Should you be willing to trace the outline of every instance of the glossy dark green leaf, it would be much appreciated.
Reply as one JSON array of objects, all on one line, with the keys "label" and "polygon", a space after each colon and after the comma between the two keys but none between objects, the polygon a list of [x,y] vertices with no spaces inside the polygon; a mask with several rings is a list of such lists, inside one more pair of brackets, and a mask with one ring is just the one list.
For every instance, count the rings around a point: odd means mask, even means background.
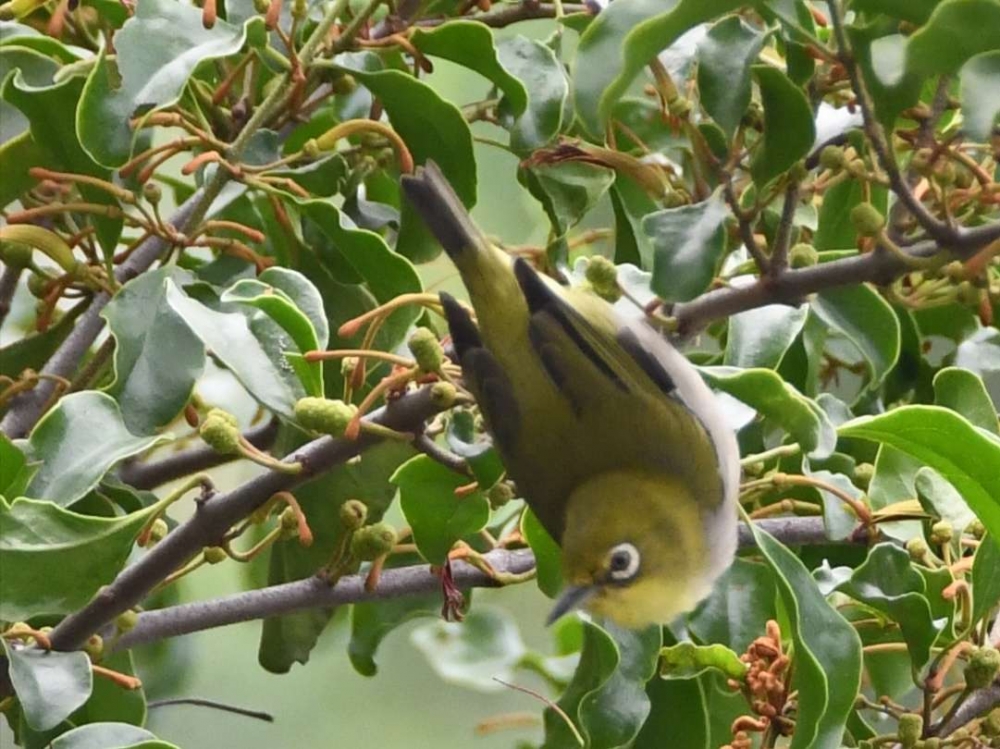
[{"label": "glossy dark green leaf", "polygon": [[730,317],[724,360],[724,365],[745,368],[761,367],[776,370],[787,351],[802,330],[808,314],[808,307],[804,305],[797,307],[785,305],[766,305]]},{"label": "glossy dark green leaf", "polygon": [[974,372],[982,378],[995,405],[1000,409],[1000,330],[988,327],[964,333],[961,337],[955,356],[954,365]]},{"label": "glossy dark green leaf", "polygon": [[8,345],[0,348],[0,374],[17,379],[25,369],[39,370],[59,346],[73,328],[74,322],[83,310],[83,306],[73,307],[58,319],[55,325],[48,327],[44,332],[28,334],[13,341]]},{"label": "glossy dark green leaf", "polygon": [[862,201],[863,186],[858,180],[845,180],[834,185],[824,192],[820,209],[818,227],[812,243],[819,251],[853,247],[856,243],[857,232],[850,220],[850,210]]},{"label": "glossy dark green leaf", "polygon": [[698,24],[710,20],[739,7],[740,3],[729,0],[629,0],[609,4],[588,27],[581,38],[573,70],[573,85],[576,111],[585,128],[593,134],[602,133],[613,107],[640,71],[656,55],[684,33]]},{"label": "glossy dark green leaf", "polygon": [[919,25],[925,23],[940,0],[854,0],[851,7],[857,11],[871,13],[881,13]]},{"label": "glossy dark green leaf", "polygon": [[399,488],[400,506],[411,528],[414,540],[422,556],[432,564],[442,565],[455,542],[484,528],[489,518],[489,504],[481,489],[460,497],[455,494],[456,489],[468,484],[468,478],[453,471],[425,455],[419,455],[404,463],[390,478],[391,483]]},{"label": "glossy dark green leaf", "polygon": [[0,500],[0,566],[4,570],[0,600],[0,618],[6,621],[22,621],[41,614],[68,614],[82,607],[100,587],[112,581],[127,559],[135,538],[155,511],[155,507],[127,515],[113,518],[82,515],[62,508],[52,503],[21,498],[9,504]]},{"label": "glossy dark green leaf", "polygon": [[925,25],[915,32],[907,45],[906,61],[908,70],[919,75],[951,74],[957,72],[965,61],[980,53],[1000,49],[1000,3],[995,0],[945,0],[937,6]]},{"label": "glossy dark green leaf", "polygon": [[504,688],[496,679],[509,682],[517,665],[527,651],[513,616],[504,609],[478,605],[468,613],[462,622],[433,621],[414,629],[410,635],[411,642],[426,658],[432,669],[445,681],[483,691],[497,691]]},{"label": "glossy dark green leaf", "polygon": [[855,630],[823,597],[803,563],[783,545],[757,526],[751,526],[759,549],[776,573],[778,594],[788,616],[795,653],[796,673],[794,685],[799,690],[799,705],[796,730],[790,745],[792,749],[838,749],[842,746],[845,725],[861,683],[862,667],[861,643]]},{"label": "glossy dark green leaf", "polygon": [[[278,335],[261,327],[254,328],[252,319],[239,312],[220,312],[187,295],[171,281],[167,280],[166,300],[171,309],[178,314],[214,356],[226,366],[254,398],[273,412],[289,419],[293,418],[295,402],[306,394],[300,382],[286,363],[280,342],[282,334],[279,327],[271,323]],[[270,346],[271,341],[279,345]]]},{"label": "glossy dark green leaf", "polygon": [[926,586],[923,578],[914,568],[907,551],[891,543],[882,543],[872,549],[864,563],[855,569],[849,581],[838,588],[841,592],[882,613],[899,626],[908,649],[914,667],[920,669],[929,661],[931,649],[944,626],[944,621],[935,621],[926,596]]},{"label": "glossy dark green leaf", "polygon": [[928,467],[923,467],[916,473],[915,486],[920,503],[930,516],[950,522],[954,533],[953,546],[955,553],[960,553],[960,536],[974,519],[975,515],[955,488],[936,471]]},{"label": "glossy dark green leaf", "polygon": [[117,404],[110,396],[94,391],[86,391],[65,396],[39,421],[29,438],[26,449],[30,460],[42,463],[25,493],[34,498],[49,500],[66,508],[92,490],[109,469],[125,458],[140,453],[161,441],[162,437],[133,435],[126,427]]},{"label": "glossy dark green leaf", "polygon": [[416,618],[439,616],[443,598],[435,593],[373,602],[356,604],[352,607],[351,634],[348,646],[348,655],[352,665],[357,672],[365,676],[374,676],[378,669],[374,658],[379,646],[390,632],[406,622]]},{"label": "glossy dark green leaf", "polygon": [[631,749],[676,749],[714,749],[710,743],[709,706],[701,681],[697,679],[683,680],[667,680],[654,678],[646,684],[646,693],[651,705],[650,713]]},{"label": "glossy dark green leaf", "polygon": [[933,384],[936,404],[953,410],[965,417],[974,425],[1000,437],[1000,429],[996,409],[987,392],[981,377],[971,371],[955,367],[949,367],[939,371],[934,377]]},{"label": "glossy dark green leaf", "polygon": [[551,222],[554,237],[563,237],[567,231],[581,221],[607,191],[615,179],[615,173],[609,169],[584,163],[571,162],[528,169],[528,186],[532,193],[541,203]]},{"label": "glossy dark green leaf", "polygon": [[728,138],[732,137],[751,100],[751,65],[755,61],[768,36],[748,25],[737,15],[725,18],[713,25],[698,46],[698,87],[701,104],[712,118],[723,130]]},{"label": "glossy dark green leaf", "polygon": [[721,643],[738,652],[743,652],[765,630],[767,621],[776,618],[777,614],[774,603],[776,593],[774,575],[770,567],[738,557],[727,571],[713,587],[710,595],[688,619],[688,629],[701,643]]},{"label": "glossy dark green leaf", "polygon": [[[471,132],[460,110],[452,103],[443,99],[429,86],[411,76],[395,70],[368,72],[351,69],[351,73],[380,100],[393,127],[405,142],[417,164],[433,160],[440,168],[467,209],[476,204],[477,178]],[[402,254],[418,263],[429,260],[439,255],[440,247],[427,231],[421,219],[405,200],[401,207],[401,225],[397,246]]]},{"label": "glossy dark green leaf", "polygon": [[688,679],[696,677],[710,670],[719,671],[727,677],[739,680],[745,676],[749,666],[741,660],[736,652],[721,644],[699,645],[689,642],[681,642],[676,644],[662,648],[660,652],[659,673],[662,678],[673,679]]},{"label": "glossy dark green leaf", "polygon": [[964,64],[960,71],[961,90],[959,97],[963,118],[963,129],[974,141],[987,142],[994,126],[1000,117],[1000,51],[991,51],[977,55]]},{"label": "glossy dark green leaf", "polygon": [[826,413],[812,400],[805,397],[771,370],[763,369],[740,369],[733,367],[707,367],[699,370],[711,386],[729,394],[753,408],[789,433],[802,447],[805,452],[816,458],[826,457],[832,452],[836,444],[836,432]]},{"label": "glossy dark green leaf", "polygon": [[[455,413],[446,436],[448,447],[454,452],[465,460],[479,486],[485,490],[492,488],[495,484],[503,478],[506,470],[498,453],[491,441],[485,440],[470,443],[462,440],[455,428],[455,420],[460,415]],[[472,418],[471,412],[463,412],[467,417]]]},{"label": "glossy dark green leaf", "polygon": [[[94,681],[92,691],[86,703],[72,714],[69,721],[76,725],[104,722],[113,722],[141,726],[145,724],[147,716],[145,689],[141,687],[137,689],[124,689],[118,684],[106,678],[101,678]],[[129,676],[137,676],[131,650],[120,650],[108,655],[103,655],[99,665]]]},{"label": "glossy dark green leaf", "polygon": [[[497,42],[497,54],[501,65],[523,85],[527,92],[527,108],[515,118],[513,114],[515,102],[511,102],[512,118],[509,128],[511,135],[511,146],[516,152],[523,153],[548,144],[557,136],[563,124],[564,110],[569,94],[569,84],[564,68],[551,48],[539,41],[518,35]],[[501,106],[505,114],[508,106],[505,100]]]},{"label": "glossy dark green leaf", "polygon": [[642,220],[644,216],[657,211],[657,205],[642,188],[633,181],[622,175],[617,175],[615,183],[609,192],[615,219],[615,246],[614,261],[618,264],[627,263],[647,269],[652,267],[654,253],[651,241],[642,228]]},{"label": "glossy dark green leaf", "polygon": [[[36,647],[25,647],[3,641],[9,661],[9,677],[28,725],[37,731],[46,731],[58,725],[86,701],[91,692],[93,678],[90,661],[87,655],[81,651],[71,652],[46,651]],[[4,509],[0,502],[0,513]]]},{"label": "glossy dark green leaf", "polygon": [[522,83],[517,77],[517,72],[507,69],[504,58],[495,42],[492,30],[483,24],[472,21],[457,20],[429,29],[415,27],[409,39],[417,49],[426,55],[443,58],[475,71],[490,81],[502,92],[515,117],[520,116],[528,106],[528,93]]},{"label": "glossy dark green leaf", "polygon": [[[878,511],[895,504],[916,498],[916,475],[921,466],[920,462],[907,454],[888,445],[881,445],[875,461],[875,472],[868,488],[869,499],[872,509]],[[881,532],[904,543],[911,538],[923,534],[920,520],[902,520],[879,523]]]},{"label": "glossy dark green leaf", "polygon": [[126,723],[114,722],[101,722],[78,727],[59,736],[51,745],[52,749],[118,749],[177,749],[176,745],[159,739],[149,731]]},{"label": "glossy dark green leaf", "polygon": [[[388,480],[398,466],[413,455],[413,449],[407,444],[389,440],[365,451],[359,462],[339,466],[293,491],[315,536],[312,546],[304,547],[296,539],[282,540],[272,547],[268,568],[267,585],[275,585],[308,578],[329,562],[343,538],[344,531],[339,519],[339,509],[346,499],[359,499],[367,504],[369,521],[379,522],[397,492]],[[295,663],[306,663],[321,634],[327,625],[333,613],[330,609],[312,609],[301,612],[266,619],[263,624],[258,656],[261,666],[273,673],[287,673]]]},{"label": "glossy dark green leaf", "polygon": [[768,65],[754,65],[753,73],[760,89],[764,115],[764,132],[751,163],[751,173],[756,184],[761,187],[790,168],[809,153],[815,138],[815,128],[811,109],[803,91],[790,80],[782,71]]},{"label": "glossy dark green leaf", "polygon": [[35,470],[35,466],[29,463],[25,455],[10,439],[6,434],[0,433],[0,496],[10,500],[22,496]]},{"label": "glossy dark green leaf", "polygon": [[[827,534],[832,540],[843,540],[849,538],[858,526],[859,519],[848,507],[842,498],[823,488],[815,487],[822,501],[824,523]],[[861,501],[864,493],[855,486],[847,476],[842,473],[834,473],[828,470],[811,470],[808,460],[803,460],[803,474],[836,488],[853,499]]]},{"label": "glossy dark green leaf", "polygon": [[173,268],[159,268],[141,275],[125,285],[114,297],[102,313],[116,342],[114,357],[115,381],[106,391],[118,402],[126,428],[136,434],[150,434],[173,420],[189,400],[196,381],[203,369],[205,356],[203,344],[190,330],[183,320],[170,308],[165,299],[167,278],[186,279],[185,273]]},{"label": "glossy dark green leaf", "polygon": [[535,557],[537,574],[536,579],[540,590],[550,598],[556,598],[562,590],[564,583],[562,572],[561,549],[544,528],[530,509],[526,509],[522,516],[521,530]]},{"label": "glossy dark green leaf", "polygon": [[262,17],[253,18],[240,28],[220,19],[210,28],[204,28],[201,9],[168,0],[140,0],[134,14],[115,35],[115,58],[103,52],[89,75],[77,111],[76,128],[83,147],[95,161],[109,167],[121,167],[131,155],[135,133],[128,123],[137,115],[173,104],[179,98],[188,79],[198,65],[207,60],[225,58],[240,51],[246,44],[259,45],[267,39]]},{"label": "glossy dark green leaf", "polygon": [[720,197],[715,196],[700,203],[662,210],[645,217],[642,222],[643,231],[650,239],[654,250],[652,289],[665,301],[687,301],[699,295],[708,288],[725,247],[724,223],[729,215],[728,209]]},{"label": "glossy dark green leaf", "polygon": [[901,344],[900,324],[892,308],[876,291],[866,284],[861,284],[823,291],[813,299],[811,306],[822,321],[848,338],[858,349],[864,357],[869,371],[869,388],[874,389],[879,387],[898,360]]},{"label": "glossy dark green leaf", "polygon": [[1000,545],[995,537],[988,536],[983,538],[982,542],[976,551],[972,573],[973,607],[972,622],[979,622],[990,613],[1000,602],[1000,575],[996,574],[1000,566]]},{"label": "glossy dark green leaf", "polygon": [[937,471],[955,487],[986,527],[995,537],[1000,535],[1000,442],[993,440],[956,413],[936,406],[911,405],[901,407],[875,417],[864,417],[848,423],[838,430],[841,435],[862,438],[891,445]]},{"label": "glossy dark green leaf", "polygon": [[906,39],[899,32],[899,23],[885,18],[865,26],[849,25],[846,29],[854,55],[874,103],[876,117],[884,127],[891,128],[902,111],[916,103],[920,96],[921,89],[926,79],[908,68],[906,61]]}]

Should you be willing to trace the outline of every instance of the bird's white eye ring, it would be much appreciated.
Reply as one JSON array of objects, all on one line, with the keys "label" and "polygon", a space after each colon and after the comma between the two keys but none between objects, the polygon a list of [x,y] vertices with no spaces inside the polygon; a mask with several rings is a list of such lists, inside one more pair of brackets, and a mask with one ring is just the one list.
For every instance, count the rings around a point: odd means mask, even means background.
[{"label": "bird's white eye ring", "polygon": [[633,578],[638,572],[641,560],[639,551],[632,543],[624,542],[613,547],[608,556],[608,573],[611,580],[617,582],[624,582]]}]

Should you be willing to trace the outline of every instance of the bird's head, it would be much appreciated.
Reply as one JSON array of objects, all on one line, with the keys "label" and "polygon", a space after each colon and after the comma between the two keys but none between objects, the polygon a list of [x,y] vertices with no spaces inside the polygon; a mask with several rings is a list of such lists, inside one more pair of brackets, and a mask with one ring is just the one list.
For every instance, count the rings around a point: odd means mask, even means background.
[{"label": "bird's head", "polygon": [[570,496],[562,541],[564,577],[567,585],[551,614],[550,622],[570,611],[581,607],[625,627],[638,628],[654,623],[665,624],[693,608],[708,592],[715,575],[710,560],[712,552],[699,506],[683,482],[674,477],[626,469],[599,474],[580,485]]}]

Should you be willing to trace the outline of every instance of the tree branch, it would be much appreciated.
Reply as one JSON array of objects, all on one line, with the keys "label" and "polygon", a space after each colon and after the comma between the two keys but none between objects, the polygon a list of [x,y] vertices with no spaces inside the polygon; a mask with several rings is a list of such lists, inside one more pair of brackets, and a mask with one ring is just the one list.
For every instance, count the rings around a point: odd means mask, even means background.
[{"label": "tree branch", "polygon": [[[886,285],[912,268],[904,260],[891,253],[880,250],[796,270],[788,270],[775,277],[764,277],[749,285],[728,287],[712,290],[691,301],[674,305],[670,314],[677,320],[679,336],[689,335],[714,320],[770,304],[799,304],[810,294],[832,288],[868,282],[878,285]],[[1000,238],[1000,222],[961,231],[958,244],[946,247],[954,252],[958,245],[964,248],[955,255],[964,257]],[[938,243],[930,240],[915,244],[908,248],[908,254],[916,258],[930,257],[942,248]]]},{"label": "tree branch", "polygon": [[[286,458],[284,462],[302,462],[305,468],[300,474],[292,474],[270,471],[254,478],[226,494],[201,502],[190,519],[171,532],[141,559],[123,571],[82,609],[64,619],[51,633],[53,648],[60,650],[74,650],[80,648],[92,634],[121,613],[140,603],[156,585],[206,547],[217,545],[231,527],[248,516],[277,492],[290,489],[343,463],[382,439],[363,431],[356,441],[324,437],[313,441]],[[429,387],[408,394],[366,417],[366,421],[385,426],[397,431],[413,431],[441,409],[433,401]]]},{"label": "tree branch", "polygon": [[[173,480],[230,462],[240,457],[233,455],[222,455],[207,445],[202,444],[151,462],[145,462],[133,460],[125,462],[118,472],[118,478],[123,482],[137,489],[152,489]],[[250,430],[243,435],[254,447],[265,450],[272,445],[277,435],[279,423],[277,419],[273,419]]]},{"label": "tree branch", "polygon": [[17,289],[19,281],[23,268],[15,267],[11,265],[7,265],[0,276],[0,328],[1,328],[12,306],[12,301]]},{"label": "tree branch", "polygon": [[946,737],[973,720],[986,714],[995,708],[1000,706],[1000,683],[995,683],[991,686],[974,692],[958,709],[948,722],[934,726],[930,732],[932,736]]},{"label": "tree branch", "polygon": [[[507,4],[496,10],[461,18],[465,20],[475,21],[494,28],[502,28],[520,21],[555,18],[557,14],[558,3],[542,3],[535,0],[523,0],[516,4]],[[414,25],[420,27],[435,27],[450,21],[458,20],[454,16],[419,20]],[[585,4],[578,4],[562,3],[562,12],[567,15],[575,13],[590,13],[591,9]]]},{"label": "tree branch", "polygon": [[[15,398],[0,424],[0,430],[13,439],[27,435],[44,413],[56,387],[56,381],[50,378],[72,379],[81,361],[103,328],[105,322],[100,313],[112,298],[106,291],[96,294],[70,333],[43,367],[40,373],[51,377],[42,380],[32,389]],[[169,242],[158,236],[150,236],[140,244],[116,270],[115,278],[122,285],[147,270],[169,246]],[[203,193],[198,191],[180,206],[168,222],[177,230],[183,234],[203,199]]]},{"label": "tree branch", "polygon": [[[121,637],[114,648],[118,650],[203,630],[315,608],[325,608],[364,601],[384,600],[435,592],[441,589],[441,578],[433,573],[428,564],[384,570],[374,591],[365,590],[366,574],[343,577],[334,587],[316,577],[212,599],[141,613],[135,628]],[[763,519],[755,524],[789,546],[838,543],[827,538],[822,518],[814,517]],[[489,564],[500,573],[522,574],[534,569],[534,557],[529,549],[511,550],[497,549],[484,555]],[[461,561],[452,562],[453,581],[460,588],[497,587],[496,581],[480,569]],[[744,548],[753,546],[753,536],[748,527],[741,523],[739,530],[739,545]],[[865,534],[857,534],[840,543],[866,543]]]}]

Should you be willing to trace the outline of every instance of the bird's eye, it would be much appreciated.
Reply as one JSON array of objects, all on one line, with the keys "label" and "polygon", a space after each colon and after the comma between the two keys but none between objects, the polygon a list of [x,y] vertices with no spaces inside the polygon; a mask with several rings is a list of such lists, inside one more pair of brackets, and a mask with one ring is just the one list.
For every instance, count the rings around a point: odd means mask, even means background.
[{"label": "bird's eye", "polygon": [[640,553],[632,543],[621,543],[612,548],[608,558],[608,574],[612,581],[619,582],[628,581],[634,577],[638,571],[640,564]]}]

